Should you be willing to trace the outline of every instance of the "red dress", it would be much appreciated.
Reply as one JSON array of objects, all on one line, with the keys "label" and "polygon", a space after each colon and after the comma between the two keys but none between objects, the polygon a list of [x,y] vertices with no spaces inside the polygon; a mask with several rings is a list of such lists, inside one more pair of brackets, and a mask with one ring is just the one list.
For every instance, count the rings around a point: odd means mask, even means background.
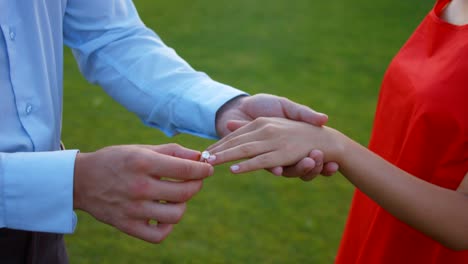
[{"label": "red dress", "polygon": [[[391,63],[384,77],[378,103],[372,136],[369,148],[385,159],[411,174],[434,184],[456,190],[468,170],[468,26],[454,26],[440,19],[440,13],[451,0],[440,0],[422,22]],[[399,264],[404,263],[468,263],[468,251],[453,251],[395,218],[360,191],[356,190],[343,237],[335,263],[379,263]]]}]

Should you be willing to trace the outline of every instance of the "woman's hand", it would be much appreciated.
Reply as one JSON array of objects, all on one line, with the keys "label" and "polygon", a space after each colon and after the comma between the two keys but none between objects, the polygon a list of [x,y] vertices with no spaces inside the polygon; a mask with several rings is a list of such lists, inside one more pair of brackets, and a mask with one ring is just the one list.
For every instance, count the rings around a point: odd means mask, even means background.
[{"label": "woman's hand", "polygon": [[[227,103],[217,112],[216,119],[216,128],[220,137],[224,137],[233,131],[229,125],[231,120],[246,121],[252,121],[260,117],[275,117],[288,119],[307,123],[317,126],[323,126],[329,118],[325,115],[317,112],[306,106],[296,103],[285,98],[267,94],[257,94],[252,96],[241,96],[234,99]],[[308,181],[320,174],[328,176],[332,175],[338,171],[338,164],[334,162],[323,163],[323,154],[319,151],[309,153],[309,155],[304,157],[296,163],[289,166],[279,166],[266,169],[275,175],[282,175],[288,177],[299,177],[304,180]]]},{"label": "woman's hand", "polygon": [[266,169],[281,166],[288,166],[296,163],[301,160],[315,149],[322,150],[325,154],[323,162],[334,161],[340,151],[339,133],[335,130],[324,126],[319,127],[304,123],[281,118],[258,118],[251,122],[241,121],[230,121],[228,124],[229,129],[234,131],[207,149],[213,155],[208,161],[214,165],[244,159],[248,159],[231,166],[232,173],[242,173],[262,169]]}]

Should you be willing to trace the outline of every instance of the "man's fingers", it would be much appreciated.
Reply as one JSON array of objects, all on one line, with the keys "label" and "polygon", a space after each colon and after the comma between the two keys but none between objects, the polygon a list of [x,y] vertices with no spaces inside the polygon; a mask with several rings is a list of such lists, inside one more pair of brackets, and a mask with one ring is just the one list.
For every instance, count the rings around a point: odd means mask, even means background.
[{"label": "man's fingers", "polygon": [[279,166],[275,166],[277,167],[267,169],[268,171],[276,176],[282,176],[283,172],[283,167]]},{"label": "man's fingers", "polygon": [[283,176],[290,177],[299,177],[304,180],[305,179],[312,179],[317,175],[321,173],[323,165],[323,153],[318,150],[312,150],[307,157],[303,159],[293,166],[289,166],[284,169]]},{"label": "man's fingers", "polygon": [[315,167],[311,169],[304,175],[300,176],[300,178],[304,181],[310,181],[316,178],[323,170],[324,165],[323,161],[324,159],[324,155],[322,151],[318,150],[312,150],[309,154],[308,158],[314,159],[315,163]]},{"label": "man's fingers", "polygon": [[299,121],[305,122],[313,125],[320,126],[325,125],[328,120],[328,116],[322,113],[317,112],[313,110],[306,106],[295,103],[285,98],[280,98],[280,102],[286,118],[294,120]]},{"label": "man's fingers", "polygon": [[136,220],[128,222],[125,227],[121,230],[130,235],[138,238],[148,242],[157,244],[160,243],[169,235],[173,228],[173,224],[162,224],[164,223],[151,224],[144,220]]},{"label": "man's fingers", "polygon": [[136,166],[139,166],[138,162],[145,163],[140,165],[144,171],[146,169],[148,170],[146,172],[155,177],[163,177],[170,178],[178,180],[190,180],[203,179],[213,174],[214,170],[210,164],[206,163],[198,162],[199,156],[197,154],[197,161],[182,159],[181,158],[164,155],[158,155],[149,155],[148,159],[144,161],[140,161],[136,160]]},{"label": "man's fingers", "polygon": [[335,162],[329,162],[324,164],[324,155],[322,151],[318,150],[312,150],[309,156],[310,157],[314,159],[318,164],[319,165],[316,167],[320,167],[320,171],[317,172],[321,174],[324,176],[330,176],[334,174],[338,171],[339,167],[337,163]]},{"label": "man's fingers", "polygon": [[249,122],[250,121],[234,120],[230,120],[229,122],[228,120],[227,126],[228,130],[232,132],[248,124]]},{"label": "man's fingers", "polygon": [[301,177],[309,174],[316,166],[316,162],[312,159],[310,157],[306,157],[293,166],[288,166],[283,168],[283,173],[282,175],[286,177]]},{"label": "man's fingers", "polygon": [[325,176],[331,176],[337,172],[338,172],[339,168],[339,165],[335,162],[329,162],[325,164],[323,170],[321,174]]},{"label": "man's fingers", "polygon": [[177,224],[181,220],[184,213],[186,209],[186,203],[175,203],[177,204],[169,203],[162,203],[155,201],[146,200],[130,204],[132,205],[127,209],[127,213],[129,217],[146,220],[149,219],[155,220],[160,223],[173,224]]},{"label": "man's fingers", "polygon": [[[305,181],[311,181],[317,176],[324,173],[324,165],[323,161],[324,157],[323,153],[319,150],[312,150],[309,154],[309,156],[303,159],[299,162],[293,166],[284,167],[283,176],[288,177],[298,177]],[[332,166],[328,169],[332,170],[335,168]]]},{"label": "man's fingers", "polygon": [[146,148],[151,150],[162,154],[180,158],[185,159],[193,160],[194,161],[198,160],[200,153],[199,151],[186,148],[174,143],[169,143],[171,144],[159,145],[138,145],[141,147]]},{"label": "man's fingers", "polygon": [[323,154],[320,152],[315,152],[315,156],[314,153],[314,149],[310,154],[308,158],[311,159],[313,159],[315,163],[315,166],[307,171],[305,174],[305,175],[300,176],[300,179],[304,181],[310,181],[316,178],[322,172],[323,168]]},{"label": "man's fingers", "polygon": [[197,180],[181,182],[169,181],[148,178],[144,180],[138,181],[131,187],[132,199],[138,199],[164,201],[175,203],[180,203],[185,202],[189,200],[197,193],[201,190],[202,186],[202,180]]}]

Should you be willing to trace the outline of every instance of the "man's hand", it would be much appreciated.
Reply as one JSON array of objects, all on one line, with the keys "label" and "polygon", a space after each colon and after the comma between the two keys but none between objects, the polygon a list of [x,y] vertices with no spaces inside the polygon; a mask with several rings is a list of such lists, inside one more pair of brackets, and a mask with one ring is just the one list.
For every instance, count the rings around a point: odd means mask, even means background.
[{"label": "man's hand", "polygon": [[[259,117],[279,117],[304,122],[318,126],[322,126],[328,121],[328,117],[324,114],[315,111],[306,106],[295,103],[286,98],[267,94],[259,94],[251,96],[242,96],[235,98],[224,105],[218,112],[216,118],[216,127],[218,135],[222,138],[235,129],[228,126],[230,120],[251,121]],[[317,150],[312,152],[306,157],[293,166],[283,167],[275,167],[268,170],[275,175],[280,175],[292,177],[299,177],[304,180],[311,180],[320,173],[327,176],[334,174],[338,171],[338,164],[333,162],[323,164],[323,153]]]},{"label": "man's hand", "polygon": [[198,162],[200,154],[198,151],[187,149],[175,144],[169,144],[158,146],[150,146],[136,145],[107,147],[92,153],[78,153],[75,164],[74,191],[74,208],[83,210],[91,214],[98,220],[111,225],[130,235],[152,243],[158,243],[164,240],[171,231],[174,224],[178,223],[184,214],[186,207],[186,202],[194,196],[202,187],[202,180],[213,174],[213,167],[206,163]]}]

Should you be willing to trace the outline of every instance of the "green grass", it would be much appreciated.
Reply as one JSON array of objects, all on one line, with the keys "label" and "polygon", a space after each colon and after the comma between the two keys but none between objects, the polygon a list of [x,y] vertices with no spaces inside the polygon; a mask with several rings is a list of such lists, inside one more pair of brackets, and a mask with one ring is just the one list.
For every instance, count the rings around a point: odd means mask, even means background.
[{"label": "green grass", "polygon": [[[385,69],[391,59],[432,6],[433,1],[347,0],[327,1],[296,0],[292,1],[260,0],[215,1],[211,0],[185,1],[180,0],[162,1],[139,0],[135,3],[144,22],[158,33],[166,43],[172,47],[196,69],[206,72],[214,79],[252,93],[269,93],[284,96],[330,115],[330,124],[365,145],[370,134],[379,87]],[[263,172],[235,176],[228,172],[227,165],[216,168],[216,175],[206,180],[202,191],[189,204],[185,217],[165,242],[160,245],[152,245],[125,235],[112,228],[98,222],[85,213],[79,213],[79,223],[75,234],[66,237],[71,263],[332,263],[340,240],[354,188],[340,175],[329,178],[319,178],[310,183],[275,177]],[[142,125],[138,119],[112,100],[101,90],[86,83],[79,73],[68,49],[65,60],[65,86],[63,138],[69,148],[78,148],[82,151],[92,151],[108,145],[133,143],[156,144],[175,142],[201,151],[213,141],[183,135],[168,139],[160,132]]]}]

